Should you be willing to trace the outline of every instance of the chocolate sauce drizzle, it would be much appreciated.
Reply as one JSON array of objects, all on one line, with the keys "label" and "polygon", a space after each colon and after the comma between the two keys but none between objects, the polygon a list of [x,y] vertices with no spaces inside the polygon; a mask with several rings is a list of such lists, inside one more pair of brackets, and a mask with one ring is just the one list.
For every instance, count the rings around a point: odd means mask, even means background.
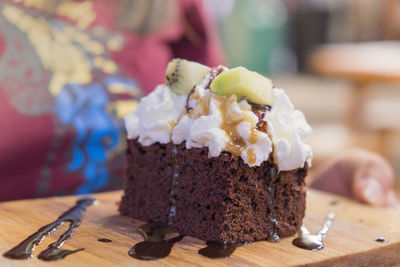
[{"label": "chocolate sauce drizzle", "polygon": [[209,73],[205,78],[207,79],[207,84],[204,85],[204,88],[209,89],[212,82],[220,73],[226,70],[226,69],[227,68],[220,65],[214,68],[212,68],[212,69]]},{"label": "chocolate sauce drizzle", "polygon": [[333,211],[329,212],[328,216],[322,228],[318,233],[314,235],[309,232],[303,225],[300,230],[299,237],[293,240],[292,244],[297,247],[308,250],[322,250],[324,247],[323,240],[326,236],[333,222],[335,217],[335,213]]},{"label": "chocolate sauce drizzle", "polygon": [[[272,167],[269,171],[269,175],[270,179],[267,186],[268,196],[267,200],[268,208],[268,218],[270,222],[271,226],[269,232],[269,236],[267,241],[272,242],[279,242],[280,239],[277,230],[279,221],[276,218],[274,201],[275,199],[275,182],[277,178],[278,180],[279,173],[276,167]],[[272,106],[253,104],[255,103],[251,103],[252,110],[254,114],[258,117],[257,130],[261,131],[267,134],[272,141],[272,136],[268,130],[268,123],[264,119],[267,112],[271,110]],[[275,149],[274,144],[272,144],[273,151],[270,155],[269,161],[274,162],[274,157]]]},{"label": "chocolate sauce drizzle", "polygon": [[[142,260],[155,260],[163,258],[169,255],[174,243],[178,242],[183,239],[184,235],[180,235],[176,229],[173,226],[164,224],[156,223],[149,223],[139,227],[139,231],[142,235],[144,237],[145,241],[140,242],[135,245],[129,250],[128,254],[132,257]],[[166,239],[167,234],[175,234],[175,237]]]},{"label": "chocolate sauce drizzle", "polygon": [[[280,238],[277,232],[277,226],[279,222],[276,218],[274,203],[275,195],[275,182],[279,175],[279,173],[276,167],[272,167],[269,171],[269,175],[270,179],[268,182],[267,188],[268,196],[267,200],[268,208],[268,218],[270,222],[271,226],[269,232],[269,236],[267,241],[272,242],[279,242]],[[272,107],[263,105],[251,104],[253,113],[258,117],[259,121],[256,126],[258,130],[265,132],[270,138],[272,141],[272,137],[268,130],[268,125],[264,118],[267,112],[271,110]],[[274,155],[275,149],[273,144],[273,151],[270,155],[269,161],[274,162]]]},{"label": "chocolate sauce drizzle", "polygon": [[[170,204],[170,209],[168,217],[168,224],[154,223],[148,223],[139,227],[138,231],[142,234],[145,240],[136,244],[129,250],[128,254],[132,257],[142,260],[155,260],[163,258],[169,255],[174,243],[178,242],[183,239],[184,235],[179,234],[175,227],[173,227],[174,221],[176,214],[176,188],[178,184],[179,174],[179,170],[180,168],[177,159],[177,155],[178,151],[175,145],[172,147],[173,167],[172,165],[173,173],[169,198]],[[169,239],[165,239],[166,234],[175,234],[176,236]]]},{"label": "chocolate sauce drizzle", "polygon": [[66,250],[59,248],[63,243],[72,237],[73,230],[79,226],[82,220],[83,214],[87,207],[93,204],[95,200],[90,198],[85,199],[81,199],[77,201],[76,205],[65,212],[55,221],[43,227],[23,241],[15,247],[3,254],[4,257],[15,259],[27,259],[32,257],[34,247],[39,244],[45,237],[54,231],[65,222],[70,222],[70,225],[67,231],[63,234],[60,237],[57,241],[49,245],[48,248],[39,254],[38,258],[47,261],[59,260],[70,254],[83,250],[83,248],[75,250]]},{"label": "chocolate sauce drizzle", "polygon": [[387,243],[388,241],[389,240],[384,237],[379,237],[375,239],[376,242]]},{"label": "chocolate sauce drizzle", "polygon": [[[184,235],[179,234],[176,228],[172,226],[176,215],[176,187],[178,183],[179,173],[179,165],[176,158],[177,154],[177,146],[172,146],[173,167],[173,172],[170,195],[170,210],[168,218],[168,224],[154,223],[148,223],[139,227],[138,230],[142,235],[145,240],[136,244],[130,249],[128,253],[131,257],[142,260],[157,260],[168,256],[172,249],[174,243],[178,242],[184,238]],[[175,236],[167,240],[165,236],[169,234],[175,234]]]},{"label": "chocolate sauce drizzle", "polygon": [[[267,105],[263,105],[255,104],[251,103],[252,108],[252,112],[257,116],[259,121],[256,125],[256,129],[265,133],[269,136],[270,140],[273,140],[272,135],[269,131],[268,127],[268,123],[264,119],[265,116],[268,111],[271,111],[272,107]],[[273,144],[272,142],[272,151],[269,156],[269,161],[274,162],[275,155],[276,151],[274,142]]]},{"label": "chocolate sauce drizzle", "polygon": [[177,147],[174,145],[172,149],[173,165],[173,175],[171,185],[170,198],[169,196],[170,206],[170,210],[168,218],[168,224],[172,225],[174,223],[174,219],[176,215],[176,186],[178,185],[179,171],[179,166],[176,156],[177,158]]},{"label": "chocolate sauce drizzle", "polygon": [[[226,70],[226,67],[220,66],[218,66],[214,68],[207,74],[206,74],[203,80],[200,84],[206,89],[210,89],[211,82],[222,72]],[[194,92],[196,87],[196,84],[190,91],[186,100],[186,111],[187,113],[192,109],[190,108],[189,107],[189,101],[191,96]]]},{"label": "chocolate sauce drizzle", "polygon": [[[184,235],[180,234],[179,233],[176,228],[169,224],[153,223],[147,223],[139,227],[138,230],[142,235],[145,240],[136,244],[129,250],[128,254],[132,257],[142,260],[156,260],[167,257],[170,253],[175,242],[178,242],[184,238]],[[207,246],[198,251],[199,254],[213,259],[229,257],[235,250],[235,249],[244,244],[238,243],[231,243],[220,241],[206,241]],[[168,235],[174,235],[173,237],[167,238]]]},{"label": "chocolate sauce drizzle", "polygon": [[77,252],[83,250],[83,248],[78,249],[74,250],[66,250],[59,247],[64,243],[64,242],[72,237],[73,230],[79,226],[80,224],[80,220],[75,220],[73,221],[69,221],[71,222],[69,227],[67,231],[61,235],[59,239],[55,242],[50,244],[47,249],[41,252],[38,256],[38,258],[47,261],[59,260],[70,254],[76,253]]},{"label": "chocolate sauce drizzle", "polygon": [[268,211],[268,217],[270,221],[271,225],[271,227],[269,231],[269,236],[267,240],[267,241],[272,242],[279,242],[280,238],[277,232],[277,226],[279,222],[276,218],[275,208],[274,204],[275,194],[275,181],[276,181],[278,177],[278,173],[277,168],[273,167],[269,170],[270,174],[269,176],[270,178],[269,183],[267,187],[268,195],[267,201],[269,213]]},{"label": "chocolate sauce drizzle", "polygon": [[111,239],[105,238],[101,238],[97,239],[97,241],[105,243],[110,243],[113,241]]}]

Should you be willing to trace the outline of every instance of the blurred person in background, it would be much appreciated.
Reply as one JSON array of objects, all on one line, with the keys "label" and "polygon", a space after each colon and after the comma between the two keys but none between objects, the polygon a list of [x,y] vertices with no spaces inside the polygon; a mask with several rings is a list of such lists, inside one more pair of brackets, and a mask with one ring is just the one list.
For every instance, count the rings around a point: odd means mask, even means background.
[{"label": "blurred person in background", "polygon": [[182,57],[212,66],[224,63],[218,44],[215,40],[211,22],[206,16],[200,1],[190,0],[170,1],[158,0],[89,0],[83,1],[61,0],[12,0],[0,2],[0,201],[76,193],[89,193],[101,190],[119,189],[123,183],[124,155],[124,141],[121,118],[133,110],[139,98],[164,81],[164,72],[168,62],[175,57]]},{"label": "blurred person in background", "polygon": [[[121,188],[123,183],[124,155],[124,136],[121,118],[133,110],[139,98],[147,93],[164,80],[164,71],[168,61],[175,57],[181,57],[211,66],[223,64],[224,60],[215,35],[213,24],[203,9],[202,1],[188,0],[173,1],[155,0],[89,0],[85,1],[21,0],[0,1],[0,201],[76,193],[80,194]],[[348,150],[313,170],[308,184],[316,188],[356,199],[364,203],[379,205],[394,205],[397,201],[393,190],[394,176],[393,171],[387,161],[375,154],[362,150]]]}]

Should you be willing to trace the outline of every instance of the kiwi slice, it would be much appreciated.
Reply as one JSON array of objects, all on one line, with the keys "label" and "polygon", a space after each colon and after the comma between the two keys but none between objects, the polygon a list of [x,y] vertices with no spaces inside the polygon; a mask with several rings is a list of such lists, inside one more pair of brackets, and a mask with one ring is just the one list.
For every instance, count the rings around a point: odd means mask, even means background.
[{"label": "kiwi slice", "polygon": [[213,92],[218,95],[229,95],[236,94],[239,100],[245,98],[249,102],[256,104],[272,106],[274,101],[273,94],[273,85],[271,81],[267,78],[255,72],[250,71],[243,67],[238,67],[225,71],[221,73],[211,82],[210,87]]},{"label": "kiwi slice", "polygon": [[182,59],[176,58],[169,62],[166,71],[165,78],[165,82],[167,86],[178,95],[187,95],[195,85],[197,85],[202,81],[204,76],[212,69],[204,65],[194,62]]}]

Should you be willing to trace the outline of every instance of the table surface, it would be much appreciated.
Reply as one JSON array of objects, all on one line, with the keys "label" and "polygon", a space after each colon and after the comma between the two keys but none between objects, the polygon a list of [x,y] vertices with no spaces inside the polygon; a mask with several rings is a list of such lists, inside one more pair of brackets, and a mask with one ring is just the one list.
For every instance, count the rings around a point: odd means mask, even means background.
[{"label": "table surface", "polygon": [[[329,263],[340,266],[344,264],[362,264],[375,265],[379,263],[393,264],[400,263],[400,212],[392,209],[370,207],[336,196],[316,191],[310,190],[307,199],[307,209],[304,224],[311,232],[318,231],[324,222],[326,216],[331,209],[335,210],[336,218],[327,237],[324,239],[325,249],[318,251],[310,251],[297,248],[291,244],[293,237],[282,239],[279,243],[257,242],[238,248],[230,258],[215,260],[211,260],[200,255],[196,252],[204,246],[204,242],[187,236],[181,241],[175,244],[170,255],[166,258],[155,261],[140,261],[129,256],[128,251],[132,245],[143,240],[136,228],[142,223],[119,215],[117,211],[117,204],[122,194],[121,191],[91,195],[98,200],[98,204],[87,209],[80,227],[76,229],[73,237],[64,244],[62,248],[71,249],[84,248],[84,251],[78,252],[56,262],[45,262],[38,259],[37,255],[49,244],[57,240],[60,234],[68,228],[66,224],[50,235],[35,249],[33,258],[26,260],[13,260],[0,256],[0,266],[129,266],[202,266],[206,265],[219,266],[290,266],[308,264],[324,264]],[[59,215],[72,206],[79,197],[74,196],[32,200],[26,200],[0,203],[0,250],[1,254],[10,249],[41,227],[55,220]],[[379,243],[374,240],[379,236],[387,237],[389,243]],[[97,241],[98,238],[110,238],[112,243],[102,243]],[[329,203],[334,200],[338,201],[337,206]]]},{"label": "table surface", "polygon": [[353,80],[371,82],[400,82],[400,41],[380,41],[378,42],[344,43],[340,44],[320,45],[311,55],[309,59],[310,68],[314,71],[320,74]]}]

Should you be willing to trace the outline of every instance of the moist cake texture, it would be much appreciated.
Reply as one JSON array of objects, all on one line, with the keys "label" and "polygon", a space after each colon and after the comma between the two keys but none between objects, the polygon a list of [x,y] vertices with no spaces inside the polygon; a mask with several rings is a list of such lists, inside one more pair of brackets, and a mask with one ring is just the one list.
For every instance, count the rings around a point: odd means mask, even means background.
[{"label": "moist cake texture", "polygon": [[[155,144],[147,147],[143,146],[136,140],[129,140],[127,148],[127,159],[129,163],[126,170],[127,181],[124,194],[120,206],[121,214],[144,221],[168,223],[170,211],[170,192],[172,188],[171,180],[176,162],[179,166],[179,171],[178,183],[176,187],[176,214],[173,221],[180,233],[204,240],[221,240],[231,242],[241,242],[267,239],[273,232],[275,227],[271,221],[271,212],[268,202],[272,201],[273,217],[278,221],[276,232],[281,237],[294,235],[300,228],[305,212],[305,177],[307,173],[306,168],[280,172],[271,187],[271,181],[277,174],[276,165],[266,161],[259,167],[249,168],[241,159],[226,152],[217,157],[209,158],[207,148],[198,148],[186,149],[184,144],[177,145],[176,160],[172,151],[174,144]],[[275,192],[273,198],[268,191],[268,186]]]},{"label": "moist cake texture", "polygon": [[[137,109],[125,119],[127,130],[127,144],[126,185],[119,209],[121,214],[147,222],[154,222],[174,225],[180,233],[201,239],[229,242],[246,242],[292,236],[300,229],[305,212],[305,179],[312,155],[311,148],[302,141],[312,131],[301,112],[295,109],[283,90],[274,88],[269,80],[262,76],[240,68],[230,70],[220,67],[212,69],[201,65],[201,76],[177,83],[187,65],[191,73],[185,76],[190,78],[198,66],[193,63],[179,60],[168,66],[166,84],[158,86],[153,93],[142,99]],[[239,74],[240,80],[235,80]]]}]

